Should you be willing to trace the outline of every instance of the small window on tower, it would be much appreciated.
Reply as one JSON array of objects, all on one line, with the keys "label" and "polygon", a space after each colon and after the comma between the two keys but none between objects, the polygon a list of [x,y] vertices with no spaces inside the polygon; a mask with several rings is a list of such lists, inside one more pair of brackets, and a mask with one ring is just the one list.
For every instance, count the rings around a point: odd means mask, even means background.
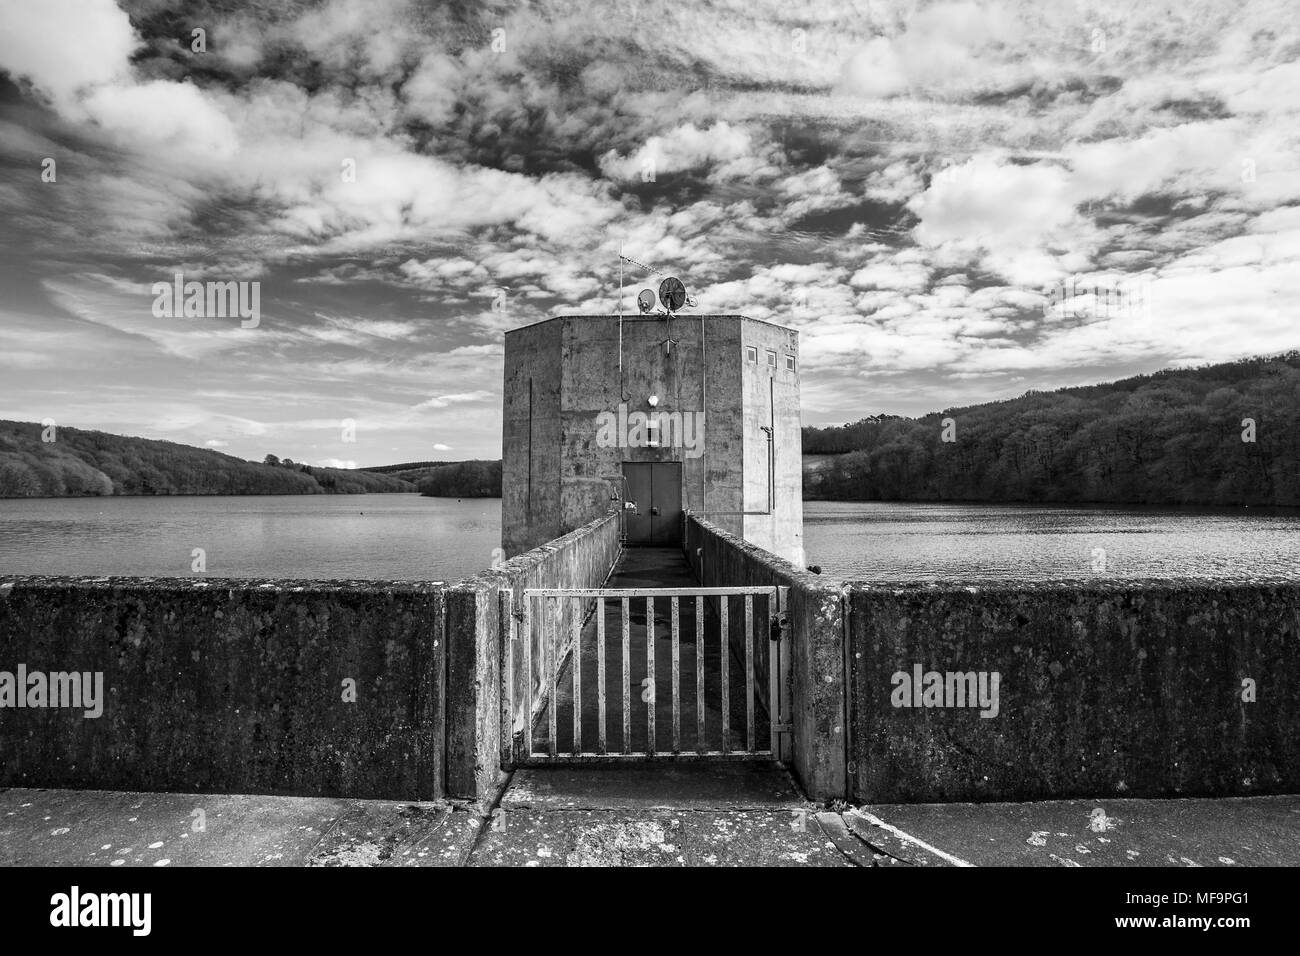
[{"label": "small window on tower", "polygon": [[767,365],[773,368],[777,368],[777,353],[772,350],[768,350],[766,354],[767,356]]},{"label": "small window on tower", "polygon": [[786,355],[785,362],[786,369],[790,371],[794,371],[796,367],[795,357],[792,355]]},{"label": "small window on tower", "polygon": [[748,361],[757,362],[758,356],[758,351],[756,347],[752,346],[746,346],[746,357]]}]

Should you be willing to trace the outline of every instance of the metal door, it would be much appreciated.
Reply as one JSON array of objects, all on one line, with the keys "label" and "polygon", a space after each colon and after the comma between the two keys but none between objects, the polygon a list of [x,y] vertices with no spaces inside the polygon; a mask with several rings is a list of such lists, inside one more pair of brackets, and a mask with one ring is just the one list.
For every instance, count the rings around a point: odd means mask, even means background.
[{"label": "metal door", "polygon": [[635,503],[636,511],[629,511],[626,517],[627,544],[673,548],[681,545],[682,525],[682,485],[681,464],[677,462],[625,462],[623,466],[626,488],[626,500]]}]

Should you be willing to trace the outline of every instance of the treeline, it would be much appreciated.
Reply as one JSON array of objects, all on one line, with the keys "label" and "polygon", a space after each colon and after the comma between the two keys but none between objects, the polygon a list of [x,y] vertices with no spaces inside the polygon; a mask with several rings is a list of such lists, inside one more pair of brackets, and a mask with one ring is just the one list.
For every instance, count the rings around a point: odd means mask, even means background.
[{"label": "treeline", "polygon": [[397,478],[344,469],[319,468],[290,462],[276,465],[251,462],[210,450],[170,442],[124,436],[60,426],[50,432],[38,424],[0,420],[0,497],[46,497],[112,495],[221,495],[415,492],[415,485]]},{"label": "treeline", "polygon": [[419,472],[454,463],[443,461],[426,461],[422,462],[412,462],[369,467],[363,470],[379,474],[398,474],[406,472]]},{"label": "treeline", "polygon": [[934,413],[917,419],[881,415],[840,427],[804,428],[803,453],[837,455],[805,473],[804,498],[819,500],[922,500],[1300,506],[1300,351],[1283,355],[1160,373],[1094,386],[1030,393],[1013,400]]},{"label": "treeline", "polygon": [[474,460],[463,462],[435,465],[418,484],[421,495],[432,497],[500,497],[502,492],[502,461]]}]

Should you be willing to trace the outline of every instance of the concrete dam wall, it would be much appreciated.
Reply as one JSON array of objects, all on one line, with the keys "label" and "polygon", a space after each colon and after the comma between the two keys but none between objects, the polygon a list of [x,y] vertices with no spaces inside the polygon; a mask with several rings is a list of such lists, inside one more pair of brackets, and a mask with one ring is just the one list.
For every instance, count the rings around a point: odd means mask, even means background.
[{"label": "concrete dam wall", "polygon": [[1018,800],[1064,797],[1242,795],[1300,791],[1300,584],[1245,586],[1187,582],[966,587],[850,585],[847,615],[852,736],[849,777],[854,797],[871,803]]},{"label": "concrete dam wall", "polygon": [[48,706],[0,709],[0,784],[11,786],[304,794],[420,799],[440,795],[443,789],[444,596],[439,586],[372,582],[296,582],[19,578],[0,605],[0,671],[102,673],[102,715],[90,718],[78,708]]},{"label": "concrete dam wall", "polygon": [[700,582],[708,586],[760,585],[789,588],[789,615],[792,635],[791,696],[793,703],[794,770],[811,797],[821,800],[840,798],[845,794],[845,715],[843,584],[812,574],[694,514],[686,519],[685,551]]},{"label": "concrete dam wall", "polygon": [[[534,715],[505,704],[546,695],[539,651],[531,674],[515,668],[513,694],[503,695],[502,643],[526,588],[594,588],[603,585],[620,554],[620,517],[614,512],[500,565],[453,584],[401,582],[18,578],[0,582],[0,786],[317,795],[419,800],[447,797],[486,800],[500,787],[509,738],[525,731]],[[1017,800],[1069,797],[1239,795],[1300,791],[1300,585],[1191,583],[1025,584],[974,587],[848,583],[809,573],[693,514],[685,519],[685,555],[703,586],[776,586],[788,628],[791,767],[811,797],[872,803]],[[565,602],[559,633],[574,631],[581,603]]]},{"label": "concrete dam wall", "polygon": [[[417,800],[485,796],[499,774],[498,591],[537,587],[599,586],[618,555],[618,517],[610,515],[492,570],[454,584],[364,581],[293,581],[19,577],[0,580],[0,786],[281,794]],[[77,706],[51,706],[69,699],[76,673]]]},{"label": "concrete dam wall", "polygon": [[687,556],[704,584],[763,584],[789,587],[793,632],[794,768],[811,797],[843,797],[868,803],[1021,800],[1073,797],[1239,795],[1300,791],[1300,584],[1234,585],[1207,583],[1018,584],[987,587],[846,583],[808,573],[694,515],[687,517]]}]

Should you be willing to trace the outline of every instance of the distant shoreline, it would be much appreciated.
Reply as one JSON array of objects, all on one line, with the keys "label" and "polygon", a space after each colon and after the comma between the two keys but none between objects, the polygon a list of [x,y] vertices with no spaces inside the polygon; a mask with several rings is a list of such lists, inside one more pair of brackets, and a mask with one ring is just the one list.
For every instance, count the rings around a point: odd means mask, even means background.
[{"label": "distant shoreline", "polygon": [[[1097,501],[1049,501],[954,499],[848,499],[804,498],[802,504],[834,504],[945,505],[975,507],[1067,508],[1085,510],[1117,510],[1158,513],[1184,512],[1237,514],[1247,512],[1266,514],[1300,514],[1300,505],[1232,505],[1196,502],[1175,504],[1163,503]],[[405,495],[442,500],[467,500],[500,501],[500,495],[426,495],[414,490],[382,491],[291,493],[260,492],[251,494],[239,493],[187,493],[43,496],[0,496],[0,501],[21,501],[143,499],[214,498],[363,497],[373,495],[388,497]]]}]

